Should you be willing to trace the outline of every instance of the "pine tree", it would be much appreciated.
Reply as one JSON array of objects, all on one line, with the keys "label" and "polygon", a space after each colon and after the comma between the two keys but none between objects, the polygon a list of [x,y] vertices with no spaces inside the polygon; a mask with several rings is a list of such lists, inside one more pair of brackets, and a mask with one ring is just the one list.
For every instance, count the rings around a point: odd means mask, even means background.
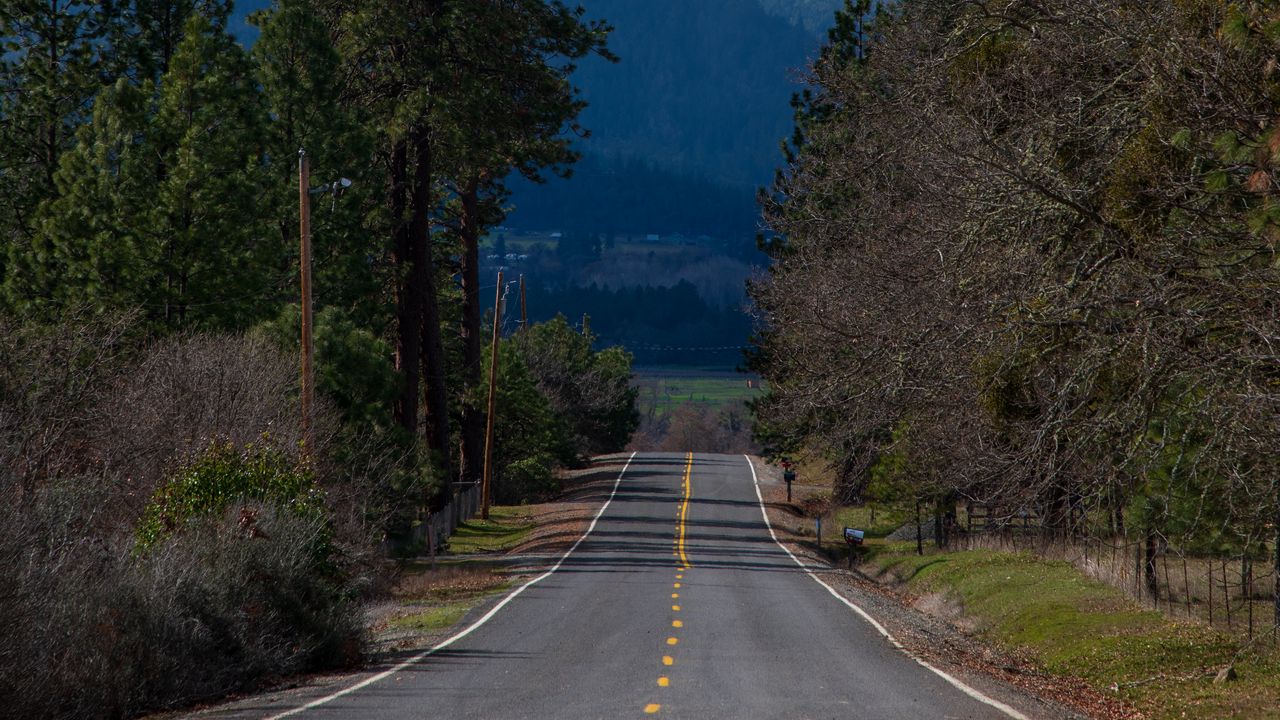
[{"label": "pine tree", "polygon": [[267,140],[271,174],[266,200],[284,248],[296,248],[298,238],[297,151],[304,148],[308,156],[314,186],[347,177],[353,183],[340,200],[330,195],[316,196],[312,213],[315,298],[318,307],[343,307],[358,323],[381,331],[386,326],[380,292],[383,279],[370,259],[381,255],[376,237],[366,229],[365,219],[377,198],[379,180],[373,158],[373,133],[367,129],[359,107],[342,101],[343,80],[341,59],[321,18],[308,0],[281,0],[272,10],[255,13],[249,20],[262,30],[251,52],[271,119]]},{"label": "pine tree", "polygon": [[54,177],[62,155],[71,147],[75,130],[87,118],[93,98],[100,84],[100,51],[111,4],[73,0],[14,0],[0,4],[0,284],[4,283],[9,258],[30,254],[37,206],[54,192]]},{"label": "pine tree", "polygon": [[147,80],[157,81],[167,72],[183,38],[187,22],[193,14],[200,14],[219,30],[224,30],[233,5],[232,0],[117,0],[109,28],[110,43],[113,50],[108,66],[114,77],[125,76],[138,85]]},{"label": "pine tree", "polygon": [[56,177],[59,196],[41,206],[39,248],[22,274],[34,279],[30,301],[58,306],[75,303],[98,307],[139,306],[161,327],[197,326],[244,327],[271,309],[266,301],[278,286],[280,245],[269,235],[259,200],[265,178],[263,148],[266,116],[247,55],[222,28],[201,14],[192,14],[157,89],[149,80],[136,86],[123,77],[95,103],[93,121],[80,132],[77,147],[64,158]]}]

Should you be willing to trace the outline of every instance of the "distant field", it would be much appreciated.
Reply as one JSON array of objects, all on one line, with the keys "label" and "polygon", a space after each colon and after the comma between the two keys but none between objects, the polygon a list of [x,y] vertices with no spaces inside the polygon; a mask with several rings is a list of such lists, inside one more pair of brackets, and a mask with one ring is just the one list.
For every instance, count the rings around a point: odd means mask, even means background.
[{"label": "distant field", "polygon": [[638,402],[643,413],[652,408],[661,415],[686,402],[691,402],[711,406],[718,406],[759,397],[763,392],[762,381],[756,376],[719,368],[661,367],[636,368],[633,383],[640,390]]}]

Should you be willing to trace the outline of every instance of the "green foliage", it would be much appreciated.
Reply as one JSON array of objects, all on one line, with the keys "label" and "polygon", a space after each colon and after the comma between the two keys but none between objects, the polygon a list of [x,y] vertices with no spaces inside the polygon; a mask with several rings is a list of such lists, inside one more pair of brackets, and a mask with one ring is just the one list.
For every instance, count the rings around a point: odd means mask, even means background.
[{"label": "green foliage", "polygon": [[[398,385],[398,379],[390,360],[391,350],[383,339],[356,323],[342,309],[328,306],[314,315],[313,336],[317,390],[334,403],[341,412],[345,423],[368,431],[385,432],[394,426],[391,409]],[[284,306],[276,319],[258,325],[255,331],[263,333],[279,347],[292,350],[300,347],[301,313],[298,305]]]},{"label": "green foliage", "polygon": [[74,0],[57,4],[58,12],[50,12],[49,3],[36,0],[17,0],[0,4],[0,287],[12,273],[10,257],[28,254],[37,232],[34,220],[39,205],[54,192],[54,176],[63,154],[72,146],[75,129],[84,119],[85,111],[98,87],[98,66],[110,5]]},{"label": "green foliage", "polygon": [[158,85],[120,81],[95,101],[93,121],[79,131],[77,148],[63,157],[57,175],[58,196],[42,206],[39,219],[40,237],[29,253],[16,257],[7,285],[14,299],[29,306],[85,304],[95,307],[141,307],[157,326],[243,327],[264,312],[263,293],[276,283],[280,248],[262,237],[263,140],[267,119],[247,56],[228,34],[203,15],[193,14],[186,23],[184,35]]},{"label": "green foliage", "polygon": [[[499,344],[498,395],[496,399],[495,437],[496,441],[494,453],[495,473],[493,494],[498,503],[513,504],[544,499],[559,488],[552,472],[553,466],[573,462],[575,458],[568,437],[570,430],[554,410],[549,400],[540,390],[512,340],[506,340]],[[483,376],[487,378],[491,357],[486,349]]]},{"label": "green foliage", "polygon": [[[266,444],[239,449],[228,443],[214,442],[206,451],[178,470],[170,481],[156,492],[146,510],[137,531],[138,547],[145,550],[164,538],[180,531],[188,522],[205,519],[219,519],[236,503],[262,503],[304,518],[323,518],[326,512],[322,494],[314,484],[312,472],[280,451]],[[315,550],[327,555],[329,541],[325,537]]]},{"label": "green foliage", "polygon": [[623,448],[639,424],[639,414],[636,406],[637,390],[631,386],[631,355],[621,348],[610,348],[597,352],[591,348],[595,337],[574,330],[562,315],[553,320],[533,326],[515,338],[516,345],[538,387],[548,398],[552,407],[571,431],[574,451],[582,455],[615,452]]}]

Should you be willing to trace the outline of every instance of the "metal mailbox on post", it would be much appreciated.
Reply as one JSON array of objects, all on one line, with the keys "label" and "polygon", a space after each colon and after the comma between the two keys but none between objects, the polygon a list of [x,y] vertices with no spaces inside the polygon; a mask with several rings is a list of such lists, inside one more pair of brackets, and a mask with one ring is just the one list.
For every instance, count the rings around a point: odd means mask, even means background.
[{"label": "metal mailbox on post", "polygon": [[854,558],[857,554],[859,549],[863,544],[865,537],[864,531],[848,527],[843,528],[843,535],[846,542],[850,547],[849,562],[849,568],[852,569]]}]

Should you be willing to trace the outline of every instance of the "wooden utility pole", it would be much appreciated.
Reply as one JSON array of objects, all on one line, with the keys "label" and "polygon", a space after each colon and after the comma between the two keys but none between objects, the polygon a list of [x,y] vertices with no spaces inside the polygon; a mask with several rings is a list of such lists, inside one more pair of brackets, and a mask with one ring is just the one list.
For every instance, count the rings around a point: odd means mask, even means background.
[{"label": "wooden utility pole", "polygon": [[528,327],[526,294],[524,275],[520,275],[519,281],[520,293],[521,319],[521,329],[524,330]]},{"label": "wooden utility pole", "polygon": [[486,419],[485,453],[482,486],[482,504],[481,515],[484,520],[489,519],[490,502],[493,471],[493,450],[496,396],[496,375],[499,359],[499,345],[502,309],[503,287],[503,272],[499,271],[495,300],[491,352],[491,363],[489,377],[488,409]]},{"label": "wooden utility pole", "polygon": [[312,453],[312,419],[314,392],[312,322],[310,196],[310,180],[309,161],[304,150],[299,149],[299,177],[301,296],[301,349],[302,359],[301,382],[301,403],[304,452],[308,454]]}]

